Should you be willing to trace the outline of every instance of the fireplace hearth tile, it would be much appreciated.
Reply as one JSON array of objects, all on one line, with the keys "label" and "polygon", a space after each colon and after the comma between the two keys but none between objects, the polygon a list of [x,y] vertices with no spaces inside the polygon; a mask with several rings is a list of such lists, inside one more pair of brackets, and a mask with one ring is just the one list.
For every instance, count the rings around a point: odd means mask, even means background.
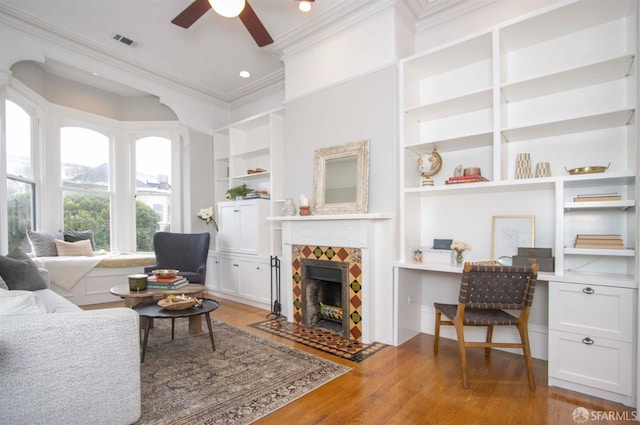
[{"label": "fireplace hearth tile", "polygon": [[[336,333],[326,330],[314,327],[309,327],[296,323],[287,322],[286,319],[271,319],[250,325],[253,328],[291,340],[351,361],[358,362],[362,361],[386,347],[386,344],[375,342],[370,344],[366,344],[354,339],[347,339]],[[356,328],[356,333],[361,331]]]}]

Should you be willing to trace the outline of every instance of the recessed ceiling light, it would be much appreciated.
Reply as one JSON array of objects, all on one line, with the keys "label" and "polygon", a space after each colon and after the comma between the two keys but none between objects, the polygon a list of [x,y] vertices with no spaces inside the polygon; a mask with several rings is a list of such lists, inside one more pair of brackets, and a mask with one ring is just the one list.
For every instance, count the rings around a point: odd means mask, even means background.
[{"label": "recessed ceiling light", "polygon": [[251,77],[251,73],[245,70],[244,70],[239,72],[239,76],[242,78],[247,78]]}]

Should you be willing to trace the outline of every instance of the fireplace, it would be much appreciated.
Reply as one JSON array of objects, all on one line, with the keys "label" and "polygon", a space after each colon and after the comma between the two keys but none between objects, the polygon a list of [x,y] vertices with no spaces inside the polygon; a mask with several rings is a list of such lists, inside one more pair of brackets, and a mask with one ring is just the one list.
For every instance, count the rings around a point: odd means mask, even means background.
[{"label": "fireplace", "polygon": [[[319,307],[330,314],[342,312],[342,321],[335,319],[331,325],[338,328],[334,333],[339,333],[345,338],[365,343],[379,342],[394,344],[394,335],[393,240],[393,222],[391,214],[336,214],[324,215],[270,217],[273,222],[282,223],[282,285],[281,298],[282,314],[293,323],[305,326],[302,320],[313,320]],[[316,295],[304,294],[302,285],[309,272],[306,268],[308,264],[328,268],[337,268],[340,272],[328,271],[329,276],[320,276],[325,285],[332,285],[333,274],[341,274],[340,300],[323,299],[306,306],[308,298]],[[312,319],[307,319],[308,313]]]},{"label": "fireplace", "polygon": [[343,262],[335,262],[323,260],[301,259],[302,268],[301,281],[302,324],[306,326],[313,326],[323,328],[341,334],[344,338],[349,338],[349,278],[348,264]]},{"label": "fireplace", "polygon": [[[293,321],[300,324],[324,327],[339,333],[345,338],[362,341],[363,330],[362,298],[363,296],[361,250],[356,248],[311,246],[294,245],[292,249],[292,265]],[[320,317],[321,310],[337,312],[342,309],[342,319],[335,317],[330,320],[326,317]],[[324,308],[320,307],[320,302],[324,304]]]}]

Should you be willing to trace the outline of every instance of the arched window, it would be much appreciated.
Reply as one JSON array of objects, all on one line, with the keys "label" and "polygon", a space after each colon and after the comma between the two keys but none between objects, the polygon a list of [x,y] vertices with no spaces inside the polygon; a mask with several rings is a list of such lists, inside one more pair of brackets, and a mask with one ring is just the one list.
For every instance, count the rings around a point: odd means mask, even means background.
[{"label": "arched window", "polygon": [[136,205],[136,251],[153,251],[152,241],[155,231],[171,231],[170,214],[172,179],[171,172],[172,168],[171,139],[153,136],[136,139],[135,144],[135,161],[136,167],[135,171]]},{"label": "arched window", "polygon": [[63,194],[64,231],[70,231],[81,232],[92,231],[96,250],[110,250],[110,237],[111,233],[110,224],[111,207],[110,174],[110,140],[106,135],[91,129],[80,127],[62,127],[60,131],[61,175]]}]

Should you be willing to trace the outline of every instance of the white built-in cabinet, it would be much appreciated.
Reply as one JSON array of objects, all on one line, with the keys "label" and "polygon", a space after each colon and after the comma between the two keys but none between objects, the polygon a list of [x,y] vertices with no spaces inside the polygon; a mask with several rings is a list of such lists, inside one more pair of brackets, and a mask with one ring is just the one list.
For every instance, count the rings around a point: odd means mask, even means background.
[{"label": "white built-in cabinet", "polygon": [[[419,297],[428,312],[433,301],[448,302],[442,290],[428,287],[445,274],[461,273],[456,267],[442,264],[413,264],[413,250],[430,248],[434,238],[466,240],[474,247],[464,254],[469,261],[491,260],[492,216],[534,215],[535,219],[535,246],[553,248],[555,271],[538,275],[540,280],[548,281],[548,300],[539,291],[533,304],[550,302],[548,317],[534,318],[534,327],[548,327],[549,383],[635,406],[636,380],[638,246],[637,183],[638,166],[637,83],[638,3],[632,0],[602,1],[567,1],[468,38],[400,61],[400,262],[396,262],[396,298],[401,303]],[[585,233],[621,234],[625,249],[574,249],[575,235]],[[442,158],[442,170],[433,177],[434,186],[422,186],[417,166],[418,157],[436,149]],[[520,153],[530,153],[533,173],[538,162],[550,162],[551,177],[516,179],[516,159]],[[457,166],[480,167],[487,182],[445,185]],[[405,339],[417,331],[415,310],[398,304],[397,321]],[[603,202],[573,202],[578,194],[619,193],[623,200]],[[566,170],[586,166],[608,166],[604,173],[570,175]],[[614,318],[621,329],[603,332]]]},{"label": "white built-in cabinet", "polygon": [[[207,281],[209,292],[268,309],[270,301],[270,255],[281,255],[281,227],[265,219],[270,216],[280,215],[284,186],[283,179],[284,109],[278,109],[237,122],[218,130],[214,134],[214,197],[216,201],[219,228],[216,250],[210,254],[210,265],[217,270]],[[268,193],[271,199],[229,200],[225,196],[228,189],[243,184]],[[254,172],[258,169],[266,170],[262,172]]]}]

